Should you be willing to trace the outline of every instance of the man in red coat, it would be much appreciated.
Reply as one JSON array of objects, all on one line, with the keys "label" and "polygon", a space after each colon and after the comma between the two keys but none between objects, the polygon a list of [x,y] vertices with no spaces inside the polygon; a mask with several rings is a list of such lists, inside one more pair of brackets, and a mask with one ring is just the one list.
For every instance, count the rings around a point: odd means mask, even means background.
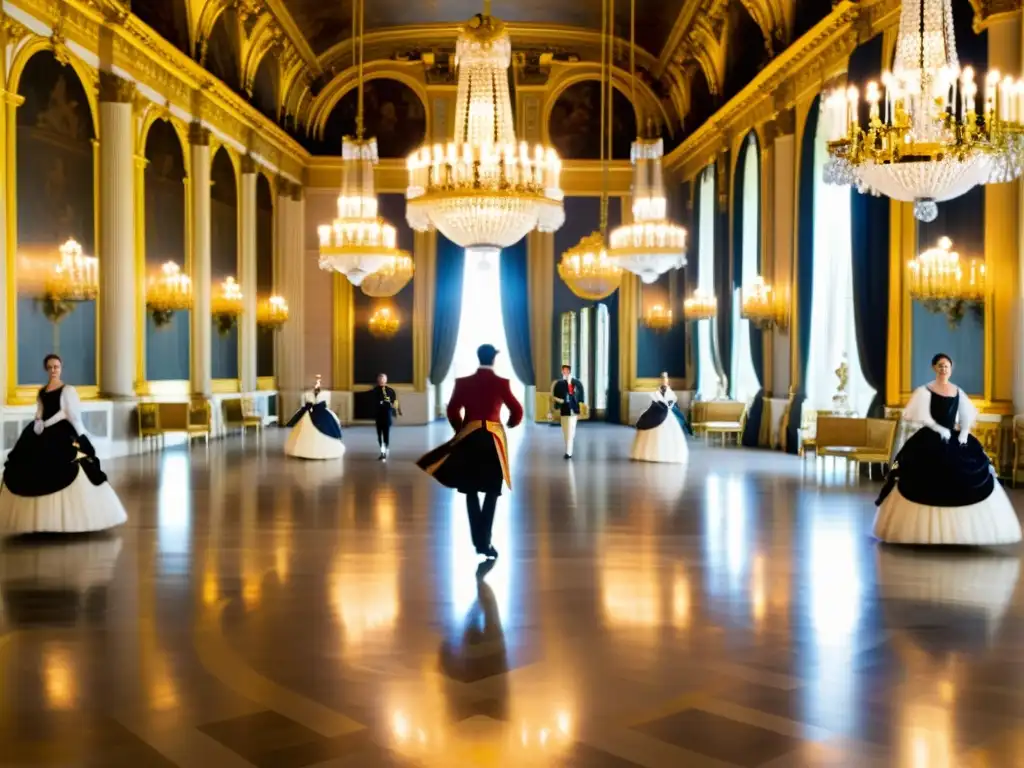
[{"label": "man in red coat", "polygon": [[[511,488],[505,430],[501,422],[501,409],[503,405],[509,410],[508,428],[515,428],[522,420],[523,408],[511,391],[509,380],[497,376],[492,367],[498,351],[487,343],[476,350],[480,366],[474,375],[457,379],[447,410],[447,417],[456,434],[452,439],[421,457],[416,463],[443,485],[465,494],[473,543],[478,553],[494,560],[499,554],[491,544],[491,533],[496,504],[504,483]],[[479,497],[480,493],[485,494],[482,508]]]}]

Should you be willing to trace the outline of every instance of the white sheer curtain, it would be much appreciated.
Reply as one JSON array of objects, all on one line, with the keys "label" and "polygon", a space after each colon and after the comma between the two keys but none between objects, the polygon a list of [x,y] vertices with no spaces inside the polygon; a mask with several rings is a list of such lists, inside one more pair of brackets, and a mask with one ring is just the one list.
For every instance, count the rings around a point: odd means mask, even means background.
[{"label": "white sheer curtain", "polygon": [[857,349],[854,313],[851,225],[851,188],[826,184],[823,177],[824,164],[827,158],[826,140],[830,133],[829,112],[821,111],[815,137],[814,172],[814,256],[810,347],[806,381],[807,407],[816,410],[829,410],[839,382],[835,372],[845,358],[849,368],[848,390],[850,407],[860,416],[865,416],[875,392],[864,379]]},{"label": "white sheer curtain", "polygon": [[[710,295],[714,295],[714,217],[716,205],[714,183],[715,171],[713,163],[702,172],[699,188],[699,203],[698,288]],[[714,319],[697,322],[698,344],[698,374],[697,389],[701,399],[714,399],[718,389],[718,378],[712,348],[712,338]]]},{"label": "white sheer curtain", "polygon": [[[759,191],[760,187],[758,147],[755,137],[752,133],[744,145],[742,200],[742,244],[740,286],[749,285],[758,274],[758,255],[760,234],[759,225]],[[749,321],[740,317],[741,299],[741,288],[735,288],[734,292],[733,311],[732,392],[733,399],[744,402],[751,400],[760,388],[760,383],[754,368],[751,349]]]}]

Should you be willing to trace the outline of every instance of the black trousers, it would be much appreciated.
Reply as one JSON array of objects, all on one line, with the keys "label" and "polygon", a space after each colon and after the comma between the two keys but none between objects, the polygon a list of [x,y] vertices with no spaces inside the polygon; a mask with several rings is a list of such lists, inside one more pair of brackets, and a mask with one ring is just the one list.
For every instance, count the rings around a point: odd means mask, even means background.
[{"label": "black trousers", "polygon": [[378,443],[382,447],[387,448],[389,447],[389,443],[391,423],[390,419],[376,419],[376,428]]},{"label": "black trousers", "polygon": [[485,552],[491,545],[491,535],[498,494],[485,493],[482,508],[478,493],[472,492],[466,495],[468,516],[473,544],[478,552]]}]

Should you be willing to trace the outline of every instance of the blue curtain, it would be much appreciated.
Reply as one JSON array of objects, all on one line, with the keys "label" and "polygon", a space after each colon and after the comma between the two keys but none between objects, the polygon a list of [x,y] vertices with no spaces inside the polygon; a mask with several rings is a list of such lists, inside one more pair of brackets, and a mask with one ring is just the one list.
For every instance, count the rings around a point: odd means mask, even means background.
[{"label": "blue curtain", "polygon": [[799,429],[801,422],[806,383],[806,370],[809,358],[812,300],[814,251],[815,175],[814,161],[816,133],[820,109],[820,94],[812,103],[801,139],[799,186],[798,190],[797,269],[796,282],[798,298],[796,325],[798,337],[798,360],[796,380],[792,382],[795,394],[789,413],[786,446],[789,453],[797,453],[799,449]]},{"label": "blue curtain", "polygon": [[430,379],[431,384],[437,386],[442,383],[450,370],[456,349],[460,322],[465,255],[463,249],[438,233],[437,238],[436,271],[436,284]]},{"label": "blue curtain", "polygon": [[500,290],[502,314],[510,359],[516,375],[524,385],[536,384],[533,367],[529,323],[529,301],[527,267],[527,243],[525,237],[513,246],[503,249],[500,254]]},{"label": "blue curtain", "polygon": [[[865,381],[877,392],[866,415],[880,418],[884,412],[888,334],[890,205],[890,198],[852,192],[851,197],[851,227],[854,309],[858,355]],[[861,83],[880,79],[882,59],[882,36],[878,35],[857,48],[850,57],[849,76],[851,82]],[[861,120],[867,118],[866,105]]]},{"label": "blue curtain", "polygon": [[[687,273],[692,283],[689,293],[693,292],[699,284],[700,246],[700,227],[701,193],[700,195],[702,171],[695,176],[691,183],[692,216],[689,241],[691,245],[691,254],[687,262],[693,266],[687,269]],[[701,373],[701,359],[700,336],[697,323],[693,323],[691,335],[693,343],[695,370],[693,381],[694,390],[698,390]]]},{"label": "blue curtain", "polygon": [[[763,332],[753,324],[749,324],[751,358],[753,368],[761,385],[752,402],[747,418],[741,443],[748,447],[758,447],[764,403],[764,396],[766,387],[763,348]],[[744,170],[746,159],[745,155],[739,158],[737,165],[737,177],[734,185],[735,195],[734,222],[740,222],[739,226],[734,228],[737,246],[734,267],[737,276],[734,282],[736,287],[742,288],[742,254],[743,236],[742,223],[744,216],[744,186],[746,182]],[[757,233],[757,268],[759,275],[762,269],[761,216],[762,207],[759,185],[758,192]],[[745,151],[758,153],[758,177],[756,181],[760,185],[760,147],[755,134],[752,143],[747,145]]]},{"label": "blue curtain", "polygon": [[[620,343],[619,320],[619,290],[603,301],[608,306],[609,318],[609,358],[608,362],[609,380],[605,420],[610,423],[619,423],[622,417],[621,408],[621,393],[619,347]],[[594,398],[591,394],[585,393],[586,397]]]},{"label": "blue curtain", "polygon": [[728,176],[730,157],[729,153],[723,153],[717,158],[724,168],[716,167],[714,230],[715,228],[714,243],[715,258],[714,262],[715,292],[718,298],[717,334],[718,360],[719,369],[725,376],[730,385],[732,380],[732,319],[733,303],[731,270],[732,265],[729,250],[729,222],[728,205],[722,211],[719,201],[722,195],[731,196],[729,188],[719,189],[720,182],[728,185]]}]

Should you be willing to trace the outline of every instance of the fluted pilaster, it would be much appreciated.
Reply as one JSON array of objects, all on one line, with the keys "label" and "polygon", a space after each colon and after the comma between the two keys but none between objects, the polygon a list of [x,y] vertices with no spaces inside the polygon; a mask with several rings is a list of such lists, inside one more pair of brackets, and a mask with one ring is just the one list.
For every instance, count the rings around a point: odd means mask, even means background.
[{"label": "fluted pilaster", "polygon": [[209,397],[212,393],[211,360],[212,341],[211,298],[211,196],[211,162],[209,130],[194,122],[190,128],[191,178],[190,193],[190,207],[192,222],[191,258],[189,268],[193,292],[193,306],[191,328],[191,388],[193,395]]},{"label": "fluted pilaster", "polygon": [[255,392],[257,385],[257,329],[256,318],[257,296],[256,219],[256,197],[257,177],[255,164],[250,156],[243,157],[240,205],[239,280],[243,298],[243,313],[239,319],[240,383],[242,392]]},{"label": "fluted pilaster", "polygon": [[100,391],[104,396],[116,399],[133,397],[135,393],[136,353],[135,330],[136,288],[135,273],[133,104],[134,84],[107,72],[100,72],[100,150],[101,182],[99,192],[100,222],[99,257],[100,351]]}]

